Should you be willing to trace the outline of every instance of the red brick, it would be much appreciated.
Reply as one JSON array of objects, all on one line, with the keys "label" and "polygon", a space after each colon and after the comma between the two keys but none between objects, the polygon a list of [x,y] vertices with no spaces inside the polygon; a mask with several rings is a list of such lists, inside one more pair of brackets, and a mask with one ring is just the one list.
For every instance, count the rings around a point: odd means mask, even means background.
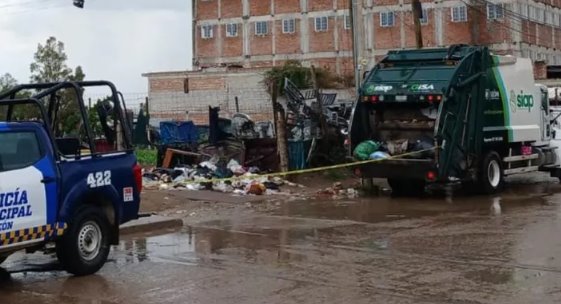
[{"label": "red brick", "polygon": [[277,14],[288,13],[292,13],[296,11],[300,11],[300,0],[276,0],[275,3],[275,9],[274,13]]},{"label": "red brick", "polygon": [[333,0],[308,0],[308,11],[318,11],[333,10]]},{"label": "red brick", "polygon": [[196,31],[197,47],[196,53],[199,58],[204,58],[215,57],[220,55],[220,50],[218,46],[218,41],[217,34],[218,27],[214,25],[213,32],[213,38],[205,39],[201,38],[201,27],[199,26]]},{"label": "red brick", "polygon": [[[451,22],[450,10],[443,16],[444,20],[443,24],[444,38],[444,45],[457,44],[462,44],[471,43],[472,38],[470,26],[469,22]],[[470,16],[468,11],[468,21],[470,20]]]},{"label": "red brick", "polygon": [[318,59],[314,59],[312,62],[315,67],[323,69],[331,73],[335,73],[336,71],[336,59],[334,58],[322,58]]},{"label": "red brick", "polygon": [[339,51],[352,51],[352,33],[351,29],[346,29],[344,28],[345,24],[345,19],[342,15],[341,17],[337,19],[339,30],[338,36],[339,44]]},{"label": "red brick", "polygon": [[[435,23],[433,10],[428,9],[426,10],[428,17],[428,23],[421,26],[421,31],[423,39],[423,47],[436,47],[437,43],[435,39],[435,30],[434,25]],[[413,13],[410,11],[404,13],[405,35],[405,47],[412,48],[416,47],[416,40],[414,28],[414,20]]]},{"label": "red brick", "polygon": [[195,0],[193,1],[197,1],[196,12],[195,20],[216,19],[219,17],[218,14],[218,0],[213,0],[205,1]]},{"label": "red brick", "polygon": [[400,12],[395,12],[395,21],[394,26],[390,27],[380,27],[380,14],[376,12],[373,16],[374,27],[375,47],[377,49],[385,49],[400,48],[401,46],[400,31],[400,27],[399,27],[401,20]]},{"label": "red brick", "polygon": [[271,15],[271,0],[249,0],[250,16],[256,16]]},{"label": "red brick", "polygon": [[149,90],[152,92],[174,92],[181,91],[181,93],[184,89],[184,79],[186,78],[174,78],[170,79],[149,79]]},{"label": "red brick", "polygon": [[230,18],[241,17],[243,13],[243,11],[242,0],[221,0],[221,18]]},{"label": "red brick", "polygon": [[552,43],[552,30],[551,26],[548,26],[539,24],[538,26],[539,38],[538,44],[545,47],[552,48],[554,47]]},{"label": "red brick", "polygon": [[399,0],[378,0],[374,2],[375,4],[375,6],[384,6],[393,5],[397,5],[399,4]]},{"label": "red brick", "polygon": [[238,37],[226,37],[226,25],[222,25],[223,29],[222,29],[224,38],[223,43],[223,51],[222,56],[229,57],[235,57],[243,55],[243,41],[241,24],[238,24]]},{"label": "red brick", "polygon": [[295,23],[295,33],[286,33],[286,34],[282,32],[283,28],[283,21],[281,20],[275,22],[276,32],[276,39],[275,43],[276,47],[276,54],[296,54],[301,53],[300,38],[300,20],[296,18]]},{"label": "red brick", "polygon": [[348,0],[336,0],[337,2],[337,6],[336,4],[337,9],[342,10],[346,9],[350,9],[350,4]]},{"label": "red brick", "polygon": [[250,23],[250,55],[263,55],[272,54],[272,29],[271,27],[272,23],[268,22],[268,35],[255,35],[255,23]]},{"label": "red brick", "polygon": [[528,21],[522,21],[522,32],[523,32],[521,41],[530,44],[535,44],[537,43],[536,30],[536,23]]},{"label": "red brick", "polygon": [[309,18],[309,44],[310,52],[319,52],[334,51],[335,49],[333,30],[334,30],[334,17],[328,17],[328,27],[327,31],[323,32],[315,32],[315,18]]},{"label": "red brick", "polygon": [[[211,77],[208,76],[204,77],[189,77],[189,91],[206,90],[223,90],[225,87],[225,79],[222,77]],[[183,90],[183,87],[180,88]]]}]

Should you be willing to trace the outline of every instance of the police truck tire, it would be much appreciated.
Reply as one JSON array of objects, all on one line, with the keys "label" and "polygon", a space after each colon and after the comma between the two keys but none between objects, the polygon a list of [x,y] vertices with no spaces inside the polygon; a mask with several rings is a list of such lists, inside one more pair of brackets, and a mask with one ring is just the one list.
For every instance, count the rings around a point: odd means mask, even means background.
[{"label": "police truck tire", "polygon": [[72,218],[73,220],[69,225],[62,238],[57,242],[56,246],[57,256],[64,269],[70,273],[79,276],[88,275],[96,272],[106,263],[110,248],[110,225],[105,215],[100,209],[93,206],[86,206],[78,211]]},{"label": "police truck tire", "polygon": [[478,177],[480,186],[484,194],[492,194],[500,192],[504,186],[504,176],[503,165],[500,157],[498,153],[491,151],[486,155],[481,164]]}]

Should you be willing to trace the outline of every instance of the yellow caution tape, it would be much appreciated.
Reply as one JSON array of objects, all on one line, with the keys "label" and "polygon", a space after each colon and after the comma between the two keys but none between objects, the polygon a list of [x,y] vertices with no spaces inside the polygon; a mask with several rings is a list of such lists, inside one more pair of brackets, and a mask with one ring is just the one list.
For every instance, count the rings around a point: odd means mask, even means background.
[{"label": "yellow caution tape", "polygon": [[184,181],[176,184],[185,185],[191,184],[210,183],[232,181],[248,179],[253,179],[275,177],[285,177],[283,176],[302,174],[318,172],[350,167],[386,161],[394,159],[398,159],[413,155],[436,150],[439,147],[433,147],[433,148],[416,151],[388,157],[388,158],[369,160],[359,161],[348,163],[320,167],[314,168],[272,173],[264,174],[245,175],[227,178],[203,179],[199,179],[191,181]]}]

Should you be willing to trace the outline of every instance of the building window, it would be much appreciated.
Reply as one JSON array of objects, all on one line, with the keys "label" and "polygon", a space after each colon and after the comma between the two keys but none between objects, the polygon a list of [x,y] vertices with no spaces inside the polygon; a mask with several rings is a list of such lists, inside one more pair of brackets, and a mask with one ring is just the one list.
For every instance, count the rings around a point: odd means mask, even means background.
[{"label": "building window", "polygon": [[351,29],[352,27],[351,16],[349,15],[345,15],[344,18],[344,29],[347,30]]},{"label": "building window", "polygon": [[395,17],[394,12],[380,12],[380,26],[383,27],[390,27],[394,26],[395,22]]},{"label": "building window", "polygon": [[328,30],[328,17],[324,16],[322,17],[316,17],[315,20],[315,31],[318,32],[324,32]]},{"label": "building window", "polygon": [[232,24],[226,24],[226,37],[237,37],[238,35],[238,24],[230,23]]},{"label": "building window", "polygon": [[422,15],[420,19],[421,26],[422,25],[427,25],[428,23],[428,10],[426,9],[422,9]]},{"label": "building window", "polygon": [[268,33],[268,25],[266,21],[260,21],[255,23],[255,35],[267,35]]},{"label": "building window", "polygon": [[283,28],[282,32],[285,34],[295,33],[295,19],[283,19]]},{"label": "building window", "polygon": [[211,25],[205,25],[201,26],[201,37],[204,39],[209,39],[213,38],[213,26]]},{"label": "building window", "polygon": [[452,7],[451,10],[451,18],[452,22],[467,22],[467,9],[465,5],[461,5],[461,6]]},{"label": "building window", "polygon": [[504,17],[503,4],[499,4],[489,3],[487,5],[487,18],[490,20],[502,19]]}]

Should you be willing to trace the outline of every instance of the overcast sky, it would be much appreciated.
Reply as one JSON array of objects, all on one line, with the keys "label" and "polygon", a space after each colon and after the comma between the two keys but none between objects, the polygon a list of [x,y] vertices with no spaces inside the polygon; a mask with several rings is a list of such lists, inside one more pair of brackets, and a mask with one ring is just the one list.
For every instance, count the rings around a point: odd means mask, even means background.
[{"label": "overcast sky", "polygon": [[85,0],[84,10],[74,7],[71,0],[0,0],[0,74],[10,73],[20,82],[29,82],[29,67],[38,43],[44,43],[50,35],[64,42],[70,68],[81,64],[88,79],[104,79],[113,81],[121,91],[130,95],[147,92],[147,80],[140,75],[146,72],[172,70],[183,70],[190,68],[192,55],[191,44],[191,0]]}]

